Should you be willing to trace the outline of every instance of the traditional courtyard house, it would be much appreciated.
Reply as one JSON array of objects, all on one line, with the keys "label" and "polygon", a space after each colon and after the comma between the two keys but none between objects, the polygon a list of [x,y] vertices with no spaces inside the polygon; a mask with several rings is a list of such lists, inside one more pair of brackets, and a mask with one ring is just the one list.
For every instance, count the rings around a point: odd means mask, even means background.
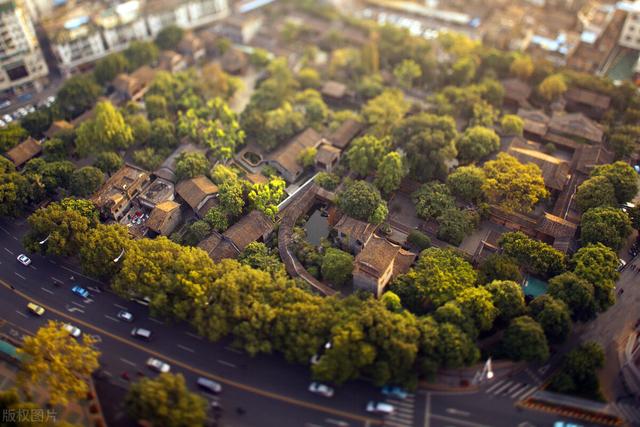
[{"label": "traditional courtyard house", "polygon": [[132,203],[150,182],[149,172],[132,165],[126,164],[123,167],[113,174],[91,198],[103,218],[112,219],[118,222],[131,207]]},{"label": "traditional courtyard house", "polygon": [[312,128],[308,128],[277,148],[266,156],[266,163],[276,168],[286,181],[290,183],[295,182],[300,176],[304,170],[299,160],[300,156],[305,149],[312,148],[317,148],[323,141],[322,136]]},{"label": "traditional courtyard house", "polygon": [[5,153],[6,157],[13,162],[14,166],[19,169],[27,162],[42,153],[42,144],[31,137],[28,137],[27,139]]},{"label": "traditional courtyard house", "polygon": [[204,217],[209,210],[217,204],[218,187],[208,178],[203,175],[179,182],[176,186],[176,192],[193,210],[199,218]]},{"label": "traditional courtyard house", "polygon": [[147,228],[157,235],[168,236],[173,232],[182,219],[181,210],[181,205],[174,201],[169,200],[160,203],[152,210],[150,215],[145,224]]},{"label": "traditional courtyard house", "polygon": [[346,250],[354,254],[358,254],[366,245],[373,236],[377,227],[374,225],[367,222],[358,220],[346,215],[342,215],[338,221],[333,227],[337,234],[336,239],[342,249]]}]

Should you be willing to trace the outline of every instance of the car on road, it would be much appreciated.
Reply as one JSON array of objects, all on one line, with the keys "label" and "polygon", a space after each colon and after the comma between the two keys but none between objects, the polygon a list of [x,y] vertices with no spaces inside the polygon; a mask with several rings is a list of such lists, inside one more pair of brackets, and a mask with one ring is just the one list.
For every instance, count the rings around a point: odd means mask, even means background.
[{"label": "car on road", "polygon": [[202,389],[210,393],[217,394],[215,393],[220,393],[222,390],[222,386],[217,382],[203,377],[199,377],[197,380],[197,385]]},{"label": "car on road", "polygon": [[0,109],[3,109],[9,107],[11,105],[11,101],[9,100],[2,100],[4,101],[0,101]]},{"label": "car on road", "polygon": [[384,386],[381,391],[383,395],[384,395],[401,399],[406,399],[408,395],[408,392],[400,387],[394,386]]},{"label": "car on road", "polygon": [[12,116],[8,114],[4,114],[2,117],[2,118],[7,124],[12,122],[13,120]]},{"label": "car on road", "polygon": [[79,338],[81,334],[81,330],[77,327],[70,324],[64,324],[63,328],[67,331],[68,331],[71,336],[75,338]]},{"label": "car on road", "polygon": [[152,336],[152,332],[150,330],[143,328],[133,328],[130,334],[134,337],[146,340],[150,340]]},{"label": "car on road", "polygon": [[369,401],[366,407],[367,412],[389,415],[393,414],[395,412],[395,408],[393,405],[383,402]]},{"label": "car on road", "polygon": [[72,292],[75,294],[84,298],[88,298],[90,295],[88,291],[84,288],[80,286],[75,286],[72,288]]},{"label": "car on road", "polygon": [[127,322],[133,322],[134,317],[133,316],[131,313],[126,310],[120,310],[117,314],[117,318]]},{"label": "car on road", "polygon": [[36,316],[41,316],[45,313],[45,309],[42,307],[34,303],[31,302],[27,304],[27,309],[33,314],[38,315]]},{"label": "car on road", "polygon": [[309,386],[308,390],[313,393],[329,398],[333,396],[334,394],[334,389],[331,387],[327,386],[327,385],[316,382],[312,382]]},{"label": "car on road", "polygon": [[158,359],[154,358],[149,358],[146,363],[147,366],[151,369],[161,373],[165,373],[170,371],[170,365]]},{"label": "car on road", "polygon": [[24,254],[19,254],[17,258],[18,261],[25,266],[29,266],[31,263],[31,259]]},{"label": "car on road", "polygon": [[150,302],[150,298],[146,296],[142,297],[132,297],[131,300],[132,301],[144,306],[149,306]]},{"label": "car on road", "polygon": [[56,98],[56,97],[52,95],[53,96],[48,96],[45,101],[47,106],[50,106],[55,102]]},{"label": "car on road", "polygon": [[30,105],[25,106],[25,108],[28,114],[34,113],[36,110],[36,109],[33,105],[29,104]]}]

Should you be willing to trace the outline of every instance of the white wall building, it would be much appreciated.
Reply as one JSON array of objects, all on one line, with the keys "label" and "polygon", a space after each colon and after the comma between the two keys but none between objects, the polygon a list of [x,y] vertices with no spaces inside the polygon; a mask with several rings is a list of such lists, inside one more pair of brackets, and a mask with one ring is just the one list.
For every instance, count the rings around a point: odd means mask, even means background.
[{"label": "white wall building", "polygon": [[635,3],[619,3],[618,7],[627,12],[627,16],[620,36],[619,43],[620,46],[632,49],[640,50],[640,1],[636,1]]},{"label": "white wall building", "polygon": [[214,22],[227,16],[229,12],[228,0],[146,0],[130,0],[113,6],[107,6],[96,3],[85,3],[69,7],[57,16],[46,21],[44,25],[61,69],[67,75],[111,53],[125,49],[132,40],[151,40],[164,28],[171,25],[176,25],[185,29],[194,29]]},{"label": "white wall building", "polygon": [[34,87],[40,91],[42,82],[48,75],[48,69],[40,48],[31,19],[26,8],[20,0],[0,0],[0,91],[4,92],[10,90],[19,92],[23,89],[30,89]]}]

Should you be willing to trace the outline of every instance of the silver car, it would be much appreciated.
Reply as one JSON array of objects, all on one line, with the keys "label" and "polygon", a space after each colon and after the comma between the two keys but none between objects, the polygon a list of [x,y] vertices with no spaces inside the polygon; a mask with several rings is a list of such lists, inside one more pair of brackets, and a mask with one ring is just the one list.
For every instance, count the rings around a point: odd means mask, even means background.
[{"label": "silver car", "polygon": [[170,371],[170,365],[158,359],[154,358],[149,358],[146,363],[147,366],[151,369],[161,373],[166,373]]}]

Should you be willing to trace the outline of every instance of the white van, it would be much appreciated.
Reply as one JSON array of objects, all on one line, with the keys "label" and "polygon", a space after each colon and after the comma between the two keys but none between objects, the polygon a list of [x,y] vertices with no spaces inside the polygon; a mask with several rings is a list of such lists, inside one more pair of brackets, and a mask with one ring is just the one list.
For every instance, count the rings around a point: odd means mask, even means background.
[{"label": "white van", "polygon": [[393,405],[383,402],[369,401],[366,408],[367,412],[377,413],[386,415],[390,415],[394,413],[395,409]]},{"label": "white van", "polygon": [[221,385],[217,382],[203,377],[199,377],[197,380],[197,385],[201,388],[211,393],[220,393],[222,389]]}]

